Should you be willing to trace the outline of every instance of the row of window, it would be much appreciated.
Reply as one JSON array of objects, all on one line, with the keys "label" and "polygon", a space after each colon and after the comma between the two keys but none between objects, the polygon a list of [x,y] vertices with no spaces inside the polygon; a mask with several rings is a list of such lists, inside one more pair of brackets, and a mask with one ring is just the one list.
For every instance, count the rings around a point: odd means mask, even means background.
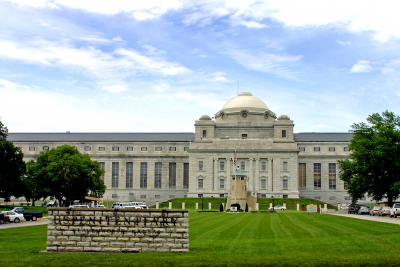
[{"label": "row of window", "polygon": [[[148,187],[148,162],[140,162],[140,167],[139,178],[140,188],[144,189]],[[163,166],[162,162],[155,162],[154,171],[154,188],[158,189],[162,187],[162,176]],[[112,162],[111,185],[112,188],[119,188],[119,174],[120,162]],[[134,179],[133,162],[126,162],[126,175],[125,188],[132,188]],[[176,163],[169,163],[169,189],[176,189]],[[189,188],[189,163],[184,163],[183,178],[183,188]],[[100,167],[105,169],[105,162],[100,162]],[[102,180],[104,180],[104,173],[101,177]]]},{"label": "row of window", "polygon": [[[140,195],[139,199],[142,200],[146,199],[147,197],[148,196],[141,194],[143,195]],[[119,197],[119,195],[117,194],[112,194],[112,198],[114,199],[118,199]],[[161,199],[161,195],[154,195],[154,199]],[[169,195],[168,197],[171,199],[175,198],[175,195]],[[165,195],[164,197],[166,197]]]},{"label": "row of window", "polygon": [[[289,184],[288,177],[283,177],[282,182],[282,189],[284,190],[288,190],[289,188]],[[261,179],[260,182],[260,188],[266,190],[267,188],[267,180],[265,179]],[[199,178],[198,181],[198,189],[204,189],[204,178]],[[225,178],[221,178],[220,180],[219,178],[219,189],[225,189]],[[232,180],[236,179],[233,176]],[[240,179],[239,177],[238,179]]]},{"label": "row of window", "polygon": [[[337,163],[328,163],[328,176],[329,180],[328,181],[330,190],[336,190],[337,185],[336,164]],[[314,190],[321,190],[322,185],[321,182],[321,163],[313,163],[313,166]],[[299,163],[299,190],[306,190],[306,163]],[[347,190],[347,183],[344,183],[344,189]]]},{"label": "row of window", "polygon": [[[286,130],[282,130],[281,132],[281,136],[282,138],[286,138],[287,136],[287,132]],[[203,138],[206,138],[207,136],[207,130],[203,130],[202,134]],[[248,135],[249,134],[241,134],[242,139],[247,139]]]},{"label": "row of window", "polygon": [[[263,171],[267,171],[267,162],[265,161],[261,161],[260,164],[260,170]],[[246,163],[245,161],[241,161],[238,163],[239,169],[245,171],[246,169]],[[282,164],[282,171],[286,172],[289,171],[288,168],[288,163],[287,161],[283,161]],[[219,161],[219,171],[225,171],[225,161]],[[198,161],[198,170],[200,171],[204,171],[204,161]]]},{"label": "row of window", "polygon": [[[89,146],[85,146],[84,149],[84,151],[91,151],[93,147]],[[118,146],[113,146],[112,149],[112,151],[120,151],[120,147]],[[177,147],[168,147],[168,150],[172,152],[175,151],[177,151]],[[144,152],[148,151],[148,147],[142,147],[141,146],[140,151]],[[154,151],[163,151],[163,147],[156,147],[155,146]],[[103,146],[99,147],[98,146],[98,151],[105,151],[106,149],[106,147],[101,147]],[[36,149],[36,147],[34,146],[30,146],[29,149],[29,151],[35,151]],[[126,146],[126,151],[133,151],[133,147],[129,146],[127,148]],[[43,146],[42,149],[43,151],[48,150],[49,150],[49,146]],[[184,151],[188,151],[189,147],[184,147]]]},{"label": "row of window", "polygon": [[[336,151],[336,147],[329,147],[328,151],[330,152],[334,152]],[[313,149],[316,153],[317,152],[321,151],[321,148],[319,147],[313,147]],[[299,147],[299,150],[302,151],[306,151],[306,147]],[[344,147],[343,150],[344,151],[346,152],[349,151],[349,147]]]}]

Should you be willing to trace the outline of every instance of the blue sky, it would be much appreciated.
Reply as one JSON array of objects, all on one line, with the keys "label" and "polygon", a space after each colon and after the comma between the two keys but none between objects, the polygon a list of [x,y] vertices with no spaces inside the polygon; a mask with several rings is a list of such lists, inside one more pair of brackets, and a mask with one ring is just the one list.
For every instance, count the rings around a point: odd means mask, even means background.
[{"label": "blue sky", "polygon": [[278,115],[287,114],[295,122],[295,132],[344,132],[349,130],[351,124],[365,121],[368,115],[387,110],[400,114],[400,1],[325,1],[319,0],[297,1],[218,1],[150,0],[144,1],[26,0],[0,1],[0,120],[13,132],[194,132],[194,121],[206,114],[212,116],[239,92],[249,92],[264,101],[269,108]]}]

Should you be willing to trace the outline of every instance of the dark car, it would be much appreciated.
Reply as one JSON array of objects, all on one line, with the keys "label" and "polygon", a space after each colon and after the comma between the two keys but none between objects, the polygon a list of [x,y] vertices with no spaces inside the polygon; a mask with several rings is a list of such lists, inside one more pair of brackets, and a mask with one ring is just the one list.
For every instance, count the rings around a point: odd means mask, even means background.
[{"label": "dark car", "polygon": [[357,214],[359,209],[360,209],[360,205],[356,204],[350,204],[348,208],[348,214]]}]

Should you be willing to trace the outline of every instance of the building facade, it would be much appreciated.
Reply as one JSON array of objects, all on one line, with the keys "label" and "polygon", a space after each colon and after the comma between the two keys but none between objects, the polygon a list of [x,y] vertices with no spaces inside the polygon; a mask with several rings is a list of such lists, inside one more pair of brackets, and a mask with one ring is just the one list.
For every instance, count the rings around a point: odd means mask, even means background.
[{"label": "building facade", "polygon": [[287,115],[278,116],[272,112],[263,101],[249,93],[241,93],[230,100],[212,117],[204,115],[195,121],[195,133],[15,133],[9,133],[8,139],[21,149],[27,161],[36,158],[41,151],[53,148],[63,144],[73,145],[83,153],[89,154],[93,160],[98,161],[105,170],[103,178],[107,188],[104,198],[111,201],[145,201],[149,204],[177,197],[227,197],[231,195],[232,185],[239,180],[248,195],[254,197],[299,198],[309,198],[318,199],[332,204],[351,203],[344,184],[339,178],[337,160],[345,158],[349,155],[348,146],[352,137],[352,133],[294,133],[294,123]]}]

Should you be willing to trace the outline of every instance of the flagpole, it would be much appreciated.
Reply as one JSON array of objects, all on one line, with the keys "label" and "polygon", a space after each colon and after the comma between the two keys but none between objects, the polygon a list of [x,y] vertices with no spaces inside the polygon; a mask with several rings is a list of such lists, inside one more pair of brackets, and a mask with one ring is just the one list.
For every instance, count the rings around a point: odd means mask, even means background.
[{"label": "flagpole", "polygon": [[237,171],[236,162],[236,146],[235,149],[234,159],[235,175],[235,203],[237,203],[237,198],[236,200],[237,196],[237,179],[236,175]]}]

